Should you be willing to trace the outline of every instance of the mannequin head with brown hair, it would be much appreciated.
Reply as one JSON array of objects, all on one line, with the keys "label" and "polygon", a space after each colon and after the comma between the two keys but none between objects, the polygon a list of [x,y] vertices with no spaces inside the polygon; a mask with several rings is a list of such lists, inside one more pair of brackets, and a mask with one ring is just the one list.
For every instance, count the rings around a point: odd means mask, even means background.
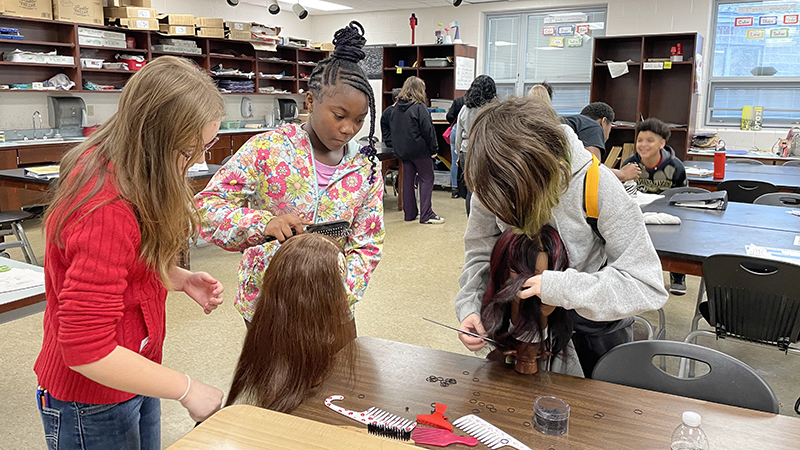
[{"label": "mannequin head with brown hair", "polygon": [[355,338],[355,330],[352,326],[343,279],[346,273],[346,265],[342,248],[337,242],[323,235],[307,233],[290,238],[276,252],[265,274],[255,313],[246,337],[226,404],[245,403],[281,412],[290,412],[300,405],[313,388],[322,383],[336,364],[344,364],[352,374],[354,358],[352,346],[347,346],[340,352],[336,352]]}]

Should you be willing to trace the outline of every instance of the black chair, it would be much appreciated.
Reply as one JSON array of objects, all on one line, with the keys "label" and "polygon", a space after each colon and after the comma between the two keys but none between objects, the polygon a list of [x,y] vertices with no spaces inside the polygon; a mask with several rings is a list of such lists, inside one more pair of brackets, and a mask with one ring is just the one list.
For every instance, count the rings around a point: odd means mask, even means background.
[{"label": "black chair", "polygon": [[733,164],[752,165],[763,165],[763,162],[757,160],[745,158],[731,158],[727,160],[728,165],[729,164]]},{"label": "black chair", "polygon": [[[592,374],[592,379],[734,406],[774,413],[779,413],[779,403],[773,391],[766,381],[749,366],[733,357],[712,349],[687,343],[671,341],[648,340],[628,343],[617,346],[605,354],[598,362]],[[708,364],[710,371],[705,375],[695,378],[680,378],[665,372],[654,365],[652,359],[657,356],[669,356],[697,360]]]},{"label": "black chair", "polygon": [[759,197],[765,194],[777,192],[777,187],[770,183],[758,181],[738,180],[728,180],[720,183],[717,187],[718,191],[728,191],[728,201],[732,202],[747,203],[753,203]]},{"label": "black chair", "polygon": [[791,161],[787,161],[781,165],[785,166],[800,166],[800,160],[789,160]]},{"label": "black chair", "polygon": [[10,257],[5,250],[12,248],[21,248],[24,256],[27,263],[31,264],[39,265],[22,226],[23,221],[34,216],[27,212],[19,210],[12,210],[0,212],[0,236],[5,237],[14,235],[16,242],[4,242],[0,243],[0,256]]},{"label": "black chair", "polygon": [[758,204],[775,206],[792,207],[792,208],[800,206],[800,194],[794,193],[777,192],[777,193],[764,194],[756,199],[753,203]]},{"label": "black chair", "polygon": [[[708,257],[702,264],[708,300],[698,304],[691,330],[683,342],[695,343],[699,335],[709,335],[718,338],[732,338],[773,347],[785,352],[791,351],[800,353],[800,349],[789,346],[800,341],[800,266],[788,262],[745,256],[720,254]],[[700,317],[713,327],[713,331],[698,329]],[[688,376],[692,376],[693,368],[691,367]]]}]

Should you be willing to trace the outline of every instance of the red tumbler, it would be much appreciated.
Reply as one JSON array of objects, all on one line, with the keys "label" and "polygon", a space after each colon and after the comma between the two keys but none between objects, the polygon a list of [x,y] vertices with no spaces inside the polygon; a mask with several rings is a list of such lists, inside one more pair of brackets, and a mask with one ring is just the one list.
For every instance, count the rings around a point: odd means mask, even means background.
[{"label": "red tumbler", "polygon": [[724,146],[718,146],[714,154],[714,160],[713,179],[723,179],[725,176],[726,152]]}]

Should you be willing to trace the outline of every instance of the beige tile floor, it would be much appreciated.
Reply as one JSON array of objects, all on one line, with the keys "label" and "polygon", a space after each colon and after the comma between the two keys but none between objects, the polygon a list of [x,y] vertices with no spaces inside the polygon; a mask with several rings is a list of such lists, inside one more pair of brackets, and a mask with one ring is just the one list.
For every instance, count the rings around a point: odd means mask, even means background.
[{"label": "beige tile floor", "polygon": [[[377,337],[466,354],[453,332],[422,321],[422,316],[456,326],[453,301],[458,289],[457,281],[463,262],[463,235],[466,224],[463,200],[452,200],[446,191],[434,191],[433,209],[448,221],[440,226],[403,222],[401,213],[396,210],[396,197],[387,194],[385,218],[387,233],[383,260],[378,267],[364,299],[355,309],[359,335]],[[163,364],[227,391],[245,332],[241,317],[232,306],[239,255],[207,245],[192,250],[193,269],[207,271],[222,281],[227,289],[224,306],[206,317],[199,307],[182,294],[170,294],[168,299],[167,334]],[[36,381],[32,367],[40,349],[42,337],[42,313],[0,326],[0,449],[45,449],[40,420],[33,400]],[[800,361],[797,356],[742,343],[702,338],[701,343],[721,350],[750,364],[765,378],[777,393],[783,414],[794,414],[792,408],[800,392]],[[680,297],[672,296],[666,306],[668,339],[682,339],[688,331],[699,279],[688,276],[688,294]],[[162,413],[162,441],[165,448],[190,430],[193,423],[180,405],[173,401],[164,401]],[[38,222],[32,220],[25,226],[38,257],[42,259],[44,246]],[[653,322],[658,318],[654,312],[644,315]],[[11,253],[15,259],[21,259],[21,253]]]}]

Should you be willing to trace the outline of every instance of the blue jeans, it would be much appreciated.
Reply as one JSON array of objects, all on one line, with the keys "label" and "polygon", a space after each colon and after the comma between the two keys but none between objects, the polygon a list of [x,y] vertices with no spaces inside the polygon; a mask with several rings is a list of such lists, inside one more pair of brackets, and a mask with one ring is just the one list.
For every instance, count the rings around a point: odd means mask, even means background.
[{"label": "blue jeans", "polygon": [[48,395],[51,406],[42,408],[40,412],[43,423],[48,450],[113,450],[161,450],[160,424],[161,411],[159,399],[139,395],[125,402],[103,405],[60,401]]},{"label": "blue jeans", "polygon": [[451,130],[450,138],[451,160],[451,165],[450,169],[451,177],[451,189],[456,189],[458,184],[458,168],[456,162],[458,158],[458,154],[456,150],[455,145],[457,129],[457,123],[454,123]]}]

